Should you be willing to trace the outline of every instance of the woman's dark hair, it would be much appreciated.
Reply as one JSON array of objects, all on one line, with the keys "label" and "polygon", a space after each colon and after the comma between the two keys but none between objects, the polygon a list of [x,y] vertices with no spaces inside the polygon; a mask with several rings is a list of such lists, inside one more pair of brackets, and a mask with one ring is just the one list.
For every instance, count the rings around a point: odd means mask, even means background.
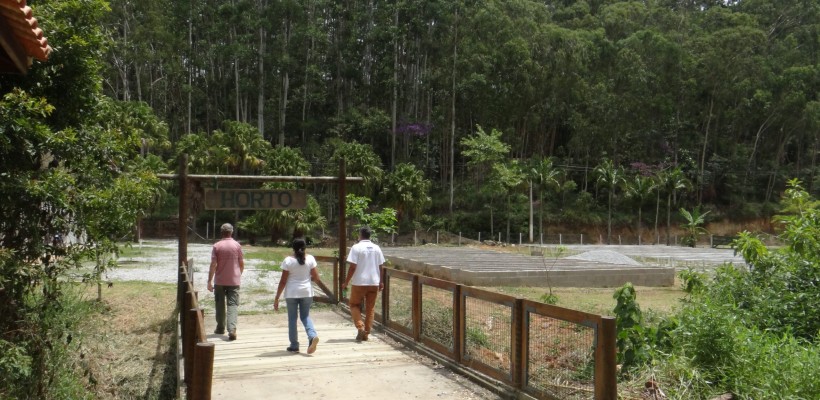
[{"label": "woman's dark hair", "polygon": [[304,265],[305,261],[305,256],[306,242],[304,238],[298,238],[293,240],[292,244],[292,248],[294,251],[294,255],[300,265]]}]

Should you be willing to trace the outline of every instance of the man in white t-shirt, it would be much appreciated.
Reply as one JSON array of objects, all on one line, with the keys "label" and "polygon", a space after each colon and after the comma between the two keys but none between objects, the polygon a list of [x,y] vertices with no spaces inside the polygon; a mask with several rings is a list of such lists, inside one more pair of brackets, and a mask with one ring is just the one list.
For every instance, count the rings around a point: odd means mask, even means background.
[{"label": "man in white t-shirt", "polygon": [[[374,318],[375,305],[379,292],[384,288],[382,267],[385,262],[384,256],[379,246],[370,241],[371,231],[368,227],[361,227],[359,231],[359,242],[352,247],[346,261],[351,264],[346,279],[341,287],[343,291],[352,283],[349,302],[352,318],[358,332],[356,337],[356,341],[367,341]],[[364,322],[362,321],[361,308],[364,299],[366,314]]]}]

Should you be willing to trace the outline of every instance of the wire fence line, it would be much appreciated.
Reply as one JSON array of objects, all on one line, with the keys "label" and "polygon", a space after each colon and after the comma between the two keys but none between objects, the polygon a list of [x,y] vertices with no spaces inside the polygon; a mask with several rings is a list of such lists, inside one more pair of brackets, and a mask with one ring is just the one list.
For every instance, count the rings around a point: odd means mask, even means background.
[{"label": "wire fence line", "polygon": [[[429,244],[459,246],[483,244],[493,246],[517,245],[521,246],[546,245],[665,245],[684,246],[681,235],[674,234],[667,236],[663,234],[648,236],[627,235],[615,234],[608,240],[606,234],[563,233],[535,235],[531,242],[528,233],[520,232],[507,237],[501,232],[478,232],[472,235],[459,232],[416,230],[411,234],[393,234],[378,241],[380,245],[393,246],[420,246]],[[712,235],[700,235],[695,245],[715,247],[721,246],[730,247],[732,236]],[[766,233],[761,233],[757,235],[766,245],[780,245],[781,241],[777,236]]]}]

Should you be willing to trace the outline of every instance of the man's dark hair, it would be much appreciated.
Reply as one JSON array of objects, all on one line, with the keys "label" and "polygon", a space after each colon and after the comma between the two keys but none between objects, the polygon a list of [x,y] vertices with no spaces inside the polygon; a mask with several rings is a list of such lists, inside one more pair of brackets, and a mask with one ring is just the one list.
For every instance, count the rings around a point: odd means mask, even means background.
[{"label": "man's dark hair", "polygon": [[372,233],[370,228],[366,226],[359,228],[359,236],[363,239],[370,239]]}]

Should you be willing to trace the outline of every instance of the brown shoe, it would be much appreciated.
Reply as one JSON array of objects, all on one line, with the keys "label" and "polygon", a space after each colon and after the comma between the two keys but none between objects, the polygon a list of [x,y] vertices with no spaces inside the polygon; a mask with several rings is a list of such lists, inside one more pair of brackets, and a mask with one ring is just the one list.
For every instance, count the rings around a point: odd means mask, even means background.
[{"label": "brown shoe", "polygon": [[228,337],[229,335],[229,341],[233,341],[237,339],[237,336],[236,331],[230,331]]},{"label": "brown shoe", "polygon": [[368,341],[369,336],[369,332],[365,331],[363,335],[361,340],[364,341]]},{"label": "brown shoe", "polygon": [[356,341],[361,341],[365,340],[366,334],[364,330],[362,329],[358,329],[358,332],[356,337]]},{"label": "brown shoe", "polygon": [[319,340],[318,335],[310,340],[309,345],[307,352],[309,354],[311,354],[315,352],[318,342],[319,344]]}]

